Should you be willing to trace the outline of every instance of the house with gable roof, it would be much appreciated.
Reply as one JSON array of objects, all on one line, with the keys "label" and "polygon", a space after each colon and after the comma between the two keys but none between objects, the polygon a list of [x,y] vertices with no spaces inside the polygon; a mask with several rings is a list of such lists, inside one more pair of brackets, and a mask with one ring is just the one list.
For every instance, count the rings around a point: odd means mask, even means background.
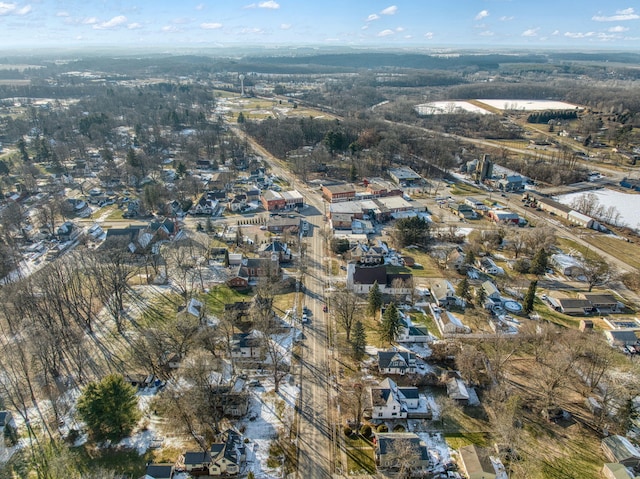
[{"label": "house with gable roof", "polygon": [[378,368],[381,374],[395,374],[402,375],[414,373],[416,372],[416,355],[413,353],[405,351],[378,351]]},{"label": "house with gable roof", "polygon": [[399,461],[397,451],[395,444],[399,441],[406,443],[408,442],[417,453],[415,459],[411,465],[412,471],[418,471],[422,469],[426,469],[429,465],[429,454],[425,442],[418,436],[414,433],[406,432],[384,433],[379,432],[375,434],[375,454],[376,464],[380,467],[396,467]]},{"label": "house with gable roof", "polygon": [[418,409],[420,401],[417,387],[399,387],[391,378],[385,378],[377,387],[371,387],[370,396],[372,407],[372,411],[371,415],[372,419],[403,419],[408,417],[410,411]]},{"label": "house with gable roof", "polygon": [[174,474],[174,465],[166,463],[159,463],[155,464],[151,463],[146,466],[145,475],[140,479],[172,479]]}]

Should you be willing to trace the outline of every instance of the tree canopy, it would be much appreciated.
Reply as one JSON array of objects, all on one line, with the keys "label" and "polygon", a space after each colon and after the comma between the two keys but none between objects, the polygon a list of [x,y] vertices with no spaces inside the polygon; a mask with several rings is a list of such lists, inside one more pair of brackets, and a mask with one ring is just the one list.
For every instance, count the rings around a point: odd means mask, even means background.
[{"label": "tree canopy", "polygon": [[430,238],[430,233],[429,222],[422,218],[415,216],[416,217],[402,218],[396,222],[394,233],[394,237],[398,248],[402,248],[411,245],[415,245],[420,247],[424,247],[428,246]]},{"label": "tree canopy", "polygon": [[103,440],[118,441],[130,434],[140,417],[135,389],[124,380],[123,376],[116,374],[110,374],[98,382],[92,382],[87,385],[78,400],[77,407],[78,414],[86,424],[92,438],[98,441]]}]

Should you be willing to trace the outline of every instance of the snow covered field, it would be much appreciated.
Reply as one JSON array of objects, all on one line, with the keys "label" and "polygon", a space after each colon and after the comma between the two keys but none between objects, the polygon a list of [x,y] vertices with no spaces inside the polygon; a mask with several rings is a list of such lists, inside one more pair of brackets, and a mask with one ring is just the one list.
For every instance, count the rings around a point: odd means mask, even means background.
[{"label": "snow covered field", "polygon": [[576,105],[560,101],[542,100],[524,100],[502,99],[478,99],[477,101],[481,102],[495,108],[502,110],[538,111],[551,110],[562,110],[583,109]]},{"label": "snow covered field", "polygon": [[481,108],[466,101],[436,101],[418,105],[415,108],[418,114],[423,115],[446,114],[465,112],[481,114],[492,114],[491,112],[485,109]]},{"label": "snow covered field", "polygon": [[[606,208],[613,206],[620,212],[623,221],[627,226],[636,230],[640,230],[640,218],[637,213],[640,209],[640,194],[634,194],[617,191],[605,188],[588,192],[588,194],[592,194],[596,196],[601,204]],[[569,205],[577,198],[586,193],[580,192],[560,196],[554,199],[563,204]]]}]

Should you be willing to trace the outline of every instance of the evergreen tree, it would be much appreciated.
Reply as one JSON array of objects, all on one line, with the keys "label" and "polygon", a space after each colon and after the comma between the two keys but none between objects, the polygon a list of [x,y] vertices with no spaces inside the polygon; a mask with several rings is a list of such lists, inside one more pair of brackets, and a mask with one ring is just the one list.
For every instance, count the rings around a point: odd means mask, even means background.
[{"label": "evergreen tree", "polygon": [[523,301],[523,312],[527,314],[533,311],[535,297],[537,285],[537,280],[533,280],[530,284],[526,294]]},{"label": "evergreen tree", "polygon": [[351,341],[352,351],[354,359],[359,361],[363,358],[365,354],[366,342],[366,333],[365,328],[361,321],[359,320],[355,322],[352,333]]},{"label": "evergreen tree", "polygon": [[548,255],[545,249],[541,248],[535,255],[532,260],[530,269],[530,273],[537,275],[541,275],[544,274],[547,268],[548,260]]},{"label": "evergreen tree", "polygon": [[237,123],[242,124],[244,124],[246,121],[246,119],[242,111],[238,115],[237,119]]},{"label": "evergreen tree", "polygon": [[383,315],[380,333],[381,340],[390,343],[390,344],[396,340],[400,333],[402,325],[399,313],[395,304],[392,302],[387,307]]},{"label": "evergreen tree", "polygon": [[116,442],[129,435],[139,419],[140,415],[136,390],[124,380],[123,376],[116,374],[112,374],[105,377],[99,382],[92,382],[87,385],[77,402],[77,411],[89,430],[91,437],[97,441],[108,440]]},{"label": "evergreen tree", "polygon": [[30,161],[29,155],[26,148],[26,144],[23,138],[21,138],[17,141],[16,145],[21,156],[21,158],[25,163]]},{"label": "evergreen tree", "polygon": [[464,263],[464,264],[472,266],[474,265],[476,258],[474,251],[471,249],[469,249],[465,256]]},{"label": "evergreen tree", "polygon": [[486,293],[484,289],[485,288],[480,287],[476,289],[477,306],[483,306],[486,299]]},{"label": "evergreen tree", "polygon": [[368,296],[367,312],[370,316],[375,317],[378,312],[381,308],[382,304],[382,295],[377,281],[375,281],[370,290]]},{"label": "evergreen tree", "polygon": [[355,166],[356,165],[352,163],[350,169],[350,179],[353,183],[354,182],[357,180],[357,170]]},{"label": "evergreen tree", "polygon": [[471,299],[471,295],[469,282],[467,278],[468,277],[465,277],[458,284],[456,290],[456,295],[459,297],[468,301]]}]

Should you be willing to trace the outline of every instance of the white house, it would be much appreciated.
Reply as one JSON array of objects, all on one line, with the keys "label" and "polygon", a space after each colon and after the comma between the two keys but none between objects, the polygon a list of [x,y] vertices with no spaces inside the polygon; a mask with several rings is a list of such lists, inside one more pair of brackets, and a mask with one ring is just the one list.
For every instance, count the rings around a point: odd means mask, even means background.
[{"label": "white house", "polygon": [[402,419],[407,418],[409,410],[416,410],[419,406],[419,400],[418,389],[415,387],[398,387],[396,383],[388,377],[377,386],[371,388],[372,419]]},{"label": "white house", "polygon": [[415,373],[416,369],[416,357],[414,353],[402,351],[378,351],[378,367],[381,374],[393,374],[404,375],[408,373]]}]

